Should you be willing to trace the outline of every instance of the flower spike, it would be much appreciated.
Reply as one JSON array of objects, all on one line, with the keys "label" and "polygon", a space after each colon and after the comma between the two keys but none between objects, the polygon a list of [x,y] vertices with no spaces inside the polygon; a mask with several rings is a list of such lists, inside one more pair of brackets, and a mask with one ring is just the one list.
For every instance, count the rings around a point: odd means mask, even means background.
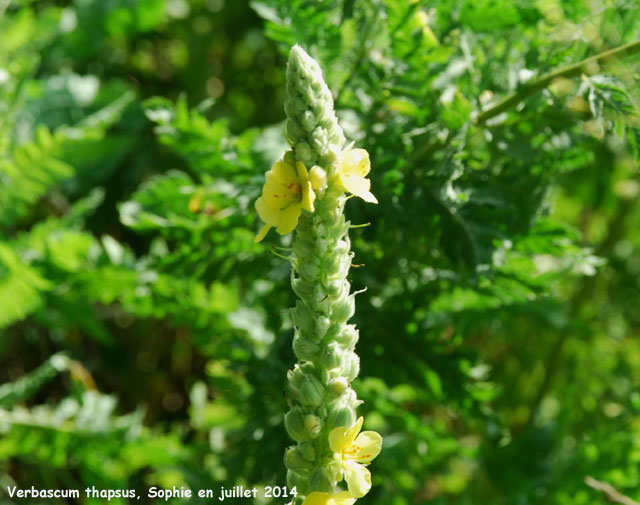
[{"label": "flower spike", "polygon": [[[363,418],[356,419],[356,407],[361,403],[351,385],[359,371],[359,359],[354,350],[359,336],[355,326],[347,323],[355,311],[355,295],[347,278],[352,262],[348,232],[350,227],[344,216],[344,206],[349,197],[346,192],[372,203],[378,203],[370,190],[371,183],[367,177],[371,167],[368,153],[363,149],[342,148],[345,138],[335,116],[331,94],[324,81],[319,65],[298,45],[291,49],[287,69],[287,90],[285,136],[292,149],[267,172],[262,194],[254,205],[264,225],[254,240],[261,241],[272,227],[282,236],[295,230],[290,259],[292,266],[291,285],[298,299],[291,313],[294,329],[293,350],[298,362],[288,373],[287,400],[291,409],[284,417],[285,429],[298,444],[287,449],[284,460],[287,470],[287,486],[297,492],[292,505],[351,505],[371,488],[371,476],[366,466],[379,454],[382,443],[381,435],[370,431],[360,432]],[[344,478],[349,491],[341,491],[337,486]]]}]

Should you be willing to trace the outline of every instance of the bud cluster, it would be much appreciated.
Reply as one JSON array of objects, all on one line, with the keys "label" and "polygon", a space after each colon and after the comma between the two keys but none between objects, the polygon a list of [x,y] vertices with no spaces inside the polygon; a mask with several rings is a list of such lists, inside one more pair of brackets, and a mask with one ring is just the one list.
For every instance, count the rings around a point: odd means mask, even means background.
[{"label": "bud cluster", "polygon": [[331,93],[324,80],[318,63],[297,45],[291,49],[288,61],[286,79],[287,99],[285,103],[285,110],[287,117],[285,125],[285,137],[293,149],[297,159],[309,167],[316,165],[326,167],[335,163],[345,142],[344,134],[338,123],[335,115]]}]

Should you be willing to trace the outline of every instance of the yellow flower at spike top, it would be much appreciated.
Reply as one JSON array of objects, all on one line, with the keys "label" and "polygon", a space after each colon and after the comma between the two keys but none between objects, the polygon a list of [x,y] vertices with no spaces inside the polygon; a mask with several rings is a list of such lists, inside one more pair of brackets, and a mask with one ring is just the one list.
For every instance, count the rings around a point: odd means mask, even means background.
[{"label": "yellow flower at spike top", "polygon": [[311,492],[304,500],[302,505],[352,505],[357,499],[345,491],[343,491],[333,495],[323,492]]},{"label": "yellow flower at spike top", "polygon": [[379,203],[370,190],[371,181],[366,178],[371,168],[369,156],[368,152],[364,149],[352,149],[353,143],[350,143],[342,154],[341,164],[338,173],[338,181],[347,191],[369,203]]},{"label": "yellow flower at spike top", "polygon": [[382,437],[375,431],[366,431],[359,433],[364,420],[361,416],[350,429],[343,427],[336,428],[329,433],[329,441],[331,449],[334,453],[334,458],[340,467],[340,471],[344,476],[350,494],[354,497],[359,498],[365,495],[371,489],[371,475],[365,465],[370,463],[381,451],[382,443]]},{"label": "yellow flower at spike top", "polygon": [[325,172],[319,167],[313,167],[311,175],[304,164],[294,160],[293,153],[287,152],[282,160],[276,162],[266,174],[266,181],[262,191],[262,196],[255,202],[255,207],[264,224],[254,241],[259,243],[273,226],[280,235],[286,235],[295,229],[303,209],[310,212],[314,211],[315,194],[314,189],[318,189],[322,176],[318,172]]}]

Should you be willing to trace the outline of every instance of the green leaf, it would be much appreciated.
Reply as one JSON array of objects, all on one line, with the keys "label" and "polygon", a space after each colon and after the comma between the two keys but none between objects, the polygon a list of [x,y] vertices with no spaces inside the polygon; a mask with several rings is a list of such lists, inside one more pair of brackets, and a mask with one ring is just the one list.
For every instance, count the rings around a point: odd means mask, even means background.
[{"label": "green leaf", "polygon": [[44,279],[38,272],[22,262],[18,255],[7,245],[0,243],[0,329],[23,319],[39,307],[42,300],[40,292],[51,288],[50,282]]},{"label": "green leaf", "polygon": [[70,369],[72,362],[67,356],[61,353],[57,353],[48,358],[43,364],[33,371],[21,377],[15,381],[0,385],[0,408],[9,408],[20,402],[27,400],[39,391],[42,387],[59,373]]}]

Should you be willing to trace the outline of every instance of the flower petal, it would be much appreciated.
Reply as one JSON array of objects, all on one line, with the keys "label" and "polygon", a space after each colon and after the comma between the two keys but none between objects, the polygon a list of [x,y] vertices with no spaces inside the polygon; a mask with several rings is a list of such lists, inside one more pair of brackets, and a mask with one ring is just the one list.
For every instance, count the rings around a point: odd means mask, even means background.
[{"label": "flower petal", "polygon": [[254,239],[254,243],[258,243],[262,241],[268,232],[272,227],[271,225],[265,224],[261,229]]},{"label": "flower petal", "polygon": [[353,505],[357,499],[350,494],[348,491],[343,491],[333,495],[332,500],[338,505]]},{"label": "flower petal", "polygon": [[357,419],[357,420],[353,426],[346,432],[345,437],[346,444],[347,448],[351,446],[355,440],[356,436],[360,431],[362,427],[364,420],[363,415]]},{"label": "flower petal", "polygon": [[309,174],[309,178],[312,184],[312,189],[319,189],[327,185],[327,175],[324,169],[316,165],[311,168]]},{"label": "flower petal", "polygon": [[311,182],[308,179],[302,186],[302,208],[310,212],[314,212],[314,203],[316,196],[312,188]]},{"label": "flower petal", "polygon": [[361,463],[368,463],[371,461],[380,453],[382,445],[382,438],[380,434],[374,431],[364,431],[358,435],[353,444],[349,449],[353,449],[353,451],[349,450],[348,459]]},{"label": "flower petal", "polygon": [[[287,186],[277,181],[272,177],[268,177],[266,182],[263,187],[262,196],[265,200],[265,204],[270,207],[276,209],[280,209],[287,205],[292,200],[290,195],[291,191]],[[294,182],[289,184],[295,184]]]},{"label": "flower petal", "polygon": [[294,230],[297,225],[299,218],[301,214],[301,203],[293,203],[286,208],[282,210],[280,221],[276,229],[277,232],[282,235],[285,235],[289,233]]},{"label": "flower petal", "polygon": [[339,454],[341,460],[341,454],[349,445],[346,441],[346,437],[347,431],[346,427],[337,427],[330,432],[329,437],[329,444],[332,451]]},{"label": "flower petal", "polygon": [[275,162],[271,170],[274,178],[279,182],[285,185],[285,186],[292,182],[297,182],[298,178],[295,168],[284,161],[280,159],[280,161]]},{"label": "flower petal", "polygon": [[298,202],[301,198],[301,184],[297,178],[285,185],[284,183],[277,181],[273,175],[269,175],[271,172],[267,173],[267,179],[262,191],[262,195],[265,199],[265,203],[270,206],[276,208],[283,208],[287,206],[292,202]]},{"label": "flower petal", "polygon": [[296,164],[296,168],[297,176],[298,180],[303,184],[309,180],[309,175],[306,167],[303,163],[298,161]]},{"label": "flower petal", "polygon": [[330,500],[331,500],[331,496],[327,493],[323,492],[313,492],[305,497],[302,505],[328,505]]},{"label": "flower petal", "polygon": [[369,203],[379,203],[375,197],[370,191],[370,180],[363,177],[350,175],[341,175],[341,182],[347,191]]},{"label": "flower petal", "polygon": [[351,141],[347,146],[346,145],[342,151],[343,153],[344,154],[352,150],[353,146],[355,145],[355,141]]},{"label": "flower petal", "polygon": [[278,226],[281,218],[282,211],[279,210],[267,205],[266,204],[264,197],[261,197],[256,200],[255,204],[255,208],[263,222],[271,226]]},{"label": "flower petal", "polygon": [[343,464],[344,474],[345,472],[345,478],[349,492],[354,497],[359,498],[367,494],[371,487],[371,474],[366,467],[358,463],[351,461],[345,461]]},{"label": "flower petal", "polygon": [[355,175],[364,177],[370,172],[370,161],[368,152],[363,149],[354,149],[356,150],[351,150],[343,154],[342,163],[342,173],[346,175]]}]

